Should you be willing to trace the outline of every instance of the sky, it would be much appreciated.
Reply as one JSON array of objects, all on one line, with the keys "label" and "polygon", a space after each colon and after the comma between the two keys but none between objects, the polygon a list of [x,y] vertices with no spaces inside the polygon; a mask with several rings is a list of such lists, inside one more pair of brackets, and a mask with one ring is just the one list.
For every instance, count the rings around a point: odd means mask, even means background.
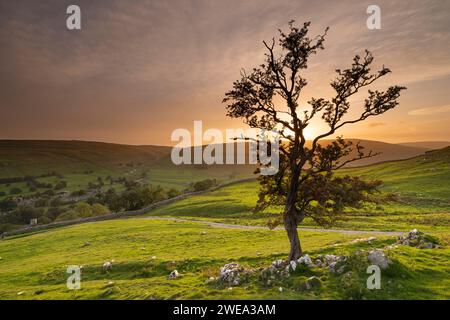
[{"label": "sky", "polygon": [[[394,110],[338,132],[345,137],[378,140],[392,142],[450,140],[450,1],[434,0],[372,1],[240,0],[223,1],[209,0],[134,1],[118,0],[0,0],[0,139],[68,139],[101,141],[130,144],[170,145],[172,131],[178,128],[193,130],[193,120],[202,120],[204,129],[217,128],[221,130],[245,127],[241,120],[227,118],[223,97],[243,68],[249,70],[263,62],[264,47],[261,41],[275,38],[279,28],[286,29],[288,21],[294,20],[299,24],[311,20],[311,35],[321,34],[326,27],[331,27],[325,42],[325,49],[310,59],[305,75],[309,83],[300,99],[300,109],[312,97],[330,98],[333,93],[328,83],[335,77],[334,69],[349,67],[354,56],[368,49],[374,54],[376,67],[387,66],[393,71],[373,88],[382,90],[393,84],[406,86],[408,90],[401,95],[399,106]],[[81,30],[68,30],[66,26],[66,7],[76,3],[81,9]],[[372,3],[381,8],[381,30],[369,30],[366,25],[367,8]],[[306,133],[311,137],[327,130],[323,123],[315,120]],[[354,99],[350,117],[357,115],[365,97],[364,93]]]}]

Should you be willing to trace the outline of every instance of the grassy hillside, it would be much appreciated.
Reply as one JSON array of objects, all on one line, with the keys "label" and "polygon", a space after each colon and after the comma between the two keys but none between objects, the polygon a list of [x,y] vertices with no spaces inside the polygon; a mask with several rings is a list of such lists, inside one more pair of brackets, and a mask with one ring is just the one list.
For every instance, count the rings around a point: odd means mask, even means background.
[{"label": "grassy hillside", "polygon": [[450,141],[421,141],[419,142],[413,142],[399,143],[399,145],[407,146],[412,147],[424,148],[431,149],[439,149],[444,148],[448,146],[450,146]]},{"label": "grassy hillside", "polygon": [[[368,205],[361,209],[353,210],[348,210],[345,220],[339,221],[336,227],[341,228],[376,230],[409,230],[414,226],[430,231],[448,232],[450,225],[450,147],[444,149],[428,153],[424,156],[420,156],[413,159],[383,163],[360,168],[352,168],[341,170],[337,174],[346,174],[359,176],[367,180],[379,179],[383,181],[382,192],[396,195],[397,200],[376,205]],[[251,211],[257,200],[258,185],[256,181],[231,186],[199,196],[192,197],[152,211],[151,215],[161,215],[191,217],[198,219],[213,219],[230,223],[240,223],[264,225],[275,212],[255,213]],[[313,221],[305,220],[304,226],[314,226]]]},{"label": "grassy hillside", "polygon": [[[356,277],[350,286],[343,286],[342,275],[333,274],[322,268],[305,269],[299,268],[288,278],[282,279],[270,286],[264,284],[254,275],[241,285],[230,289],[226,286],[206,283],[207,278],[218,276],[220,267],[233,261],[255,270],[269,265],[276,259],[285,258],[288,249],[285,231],[219,229],[193,223],[165,222],[136,219],[128,219],[79,225],[13,239],[0,240],[0,299],[351,299],[449,299],[448,262],[450,258],[450,249],[421,250],[416,248],[402,246],[389,252],[389,257],[394,263],[382,274],[382,290],[365,290],[366,268],[351,262],[348,266]],[[396,241],[392,238],[380,237],[375,242],[353,244],[349,241],[359,236],[333,233],[302,232],[302,242],[307,254],[314,256],[321,254],[349,254],[357,250],[386,246]],[[81,290],[70,291],[66,287],[67,265],[83,265]],[[321,286],[310,290],[302,290],[302,283],[311,275],[320,278]],[[114,260],[112,271],[103,272],[102,263]],[[182,276],[174,280],[166,279],[175,268]]]},{"label": "grassy hillside", "polygon": [[[406,159],[414,157],[422,154],[429,150],[429,148],[416,146],[407,146],[398,144],[394,144],[377,141],[358,139],[351,139],[344,139],[350,141],[351,141],[355,144],[359,142],[365,149],[367,153],[370,149],[375,153],[380,153],[372,158],[362,159],[348,165],[351,167],[356,167],[373,164],[381,162]],[[321,143],[325,145],[329,143],[334,140],[321,140]],[[357,154],[355,153],[350,156],[353,157]]]},{"label": "grassy hillside", "polygon": [[0,140],[0,177],[12,177],[28,175],[35,175],[53,171],[56,171],[63,174],[78,171],[94,170],[95,171],[112,171],[140,164],[155,164],[162,157],[171,151],[169,147],[149,146],[144,147],[95,142],[79,141],[47,141],[25,140]]},{"label": "grassy hillside", "polygon": [[[269,266],[274,260],[285,258],[289,249],[285,232],[281,230],[217,228],[194,222],[181,222],[150,220],[145,217],[83,224],[0,240],[0,299],[450,299],[448,288],[450,284],[449,272],[450,196],[450,147],[412,159],[341,170],[338,174],[353,174],[369,179],[383,179],[382,192],[396,194],[399,200],[376,206],[367,206],[361,210],[348,212],[335,228],[362,230],[408,230],[417,228],[438,237],[442,247],[438,249],[420,249],[403,245],[386,252],[393,263],[382,274],[382,290],[365,290],[367,260],[363,261],[356,252],[366,252],[374,248],[383,248],[396,242],[394,237],[376,235],[378,239],[370,243],[366,242],[353,243],[353,239],[369,236],[371,231],[364,234],[300,231],[303,247],[306,253],[314,257],[320,254],[334,254],[350,256],[345,275],[332,274],[325,268],[299,268],[287,278],[279,279],[270,285],[261,281],[256,272],[242,284],[232,289],[216,282],[208,283],[209,278],[218,276],[220,267],[227,263],[236,262],[253,270]],[[257,199],[257,181],[237,184],[161,207],[148,214],[154,216],[164,215],[197,220],[205,219],[240,224],[264,225],[272,212],[254,214],[250,211]],[[66,288],[67,265],[82,265],[82,290],[72,291]],[[320,280],[320,286],[309,290],[304,289],[304,281],[314,275]],[[112,271],[103,271],[103,262],[114,260]],[[182,276],[170,281],[168,275],[175,268]],[[305,221],[304,226],[314,227],[313,221]],[[189,173],[184,178],[196,178],[195,174]],[[181,178],[173,173],[174,182]]]},{"label": "grassy hillside", "polygon": [[[173,165],[170,158],[171,147],[163,146],[136,146],[97,142],[81,141],[22,140],[0,140],[0,178],[15,177],[27,175],[38,175],[55,171],[62,174],[71,174],[77,172],[93,171],[97,173],[120,173],[127,172],[141,168],[162,168],[176,170],[180,168]],[[376,141],[360,140],[365,149],[383,153],[376,157],[360,161],[356,165],[363,165],[382,161],[409,158],[423,153],[428,149],[391,144]],[[192,166],[180,166],[185,170],[190,170]],[[247,172],[252,171],[254,167],[250,167]],[[231,167],[225,166],[229,172]],[[328,140],[322,142],[327,145]]]}]

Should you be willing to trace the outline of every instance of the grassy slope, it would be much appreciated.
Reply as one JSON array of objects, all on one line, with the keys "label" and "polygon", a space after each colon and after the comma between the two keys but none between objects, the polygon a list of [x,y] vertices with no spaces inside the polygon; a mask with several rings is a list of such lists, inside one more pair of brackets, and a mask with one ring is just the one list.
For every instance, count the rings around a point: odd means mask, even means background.
[{"label": "grassy slope", "polygon": [[[435,232],[448,232],[450,225],[450,147],[442,150],[412,159],[385,163],[359,168],[343,169],[339,174],[357,175],[365,179],[381,179],[384,183],[382,192],[395,192],[399,197],[401,201],[388,203],[378,206],[367,206],[361,209],[349,210],[346,220],[338,222],[336,228],[342,228],[376,230],[409,230],[416,227]],[[255,214],[250,212],[257,200],[257,181],[230,186],[207,194],[186,199],[152,211],[150,215],[161,215],[178,216],[213,219],[230,223],[249,224],[264,224],[273,212]],[[314,222],[306,220],[304,226],[313,226]]]},{"label": "grassy slope", "polygon": [[[338,277],[323,270],[300,270],[287,280],[272,287],[265,287],[255,279],[232,290],[205,284],[206,278],[217,275],[220,265],[233,261],[252,267],[266,266],[276,259],[285,257],[288,249],[285,233],[281,231],[217,229],[193,223],[160,222],[141,219],[127,219],[78,225],[0,241],[0,299],[73,299],[111,299],[184,298],[205,299],[209,298],[300,299],[352,298],[354,292],[344,289]],[[406,230],[415,227],[439,235],[444,242],[448,240],[449,188],[448,149],[423,158],[391,163],[362,168],[350,169],[345,172],[383,179],[385,183],[384,190],[397,192],[405,197],[405,203],[380,210],[376,208],[368,208],[365,216],[352,214],[351,220],[341,223],[338,227],[369,229],[391,229]],[[395,264],[382,275],[382,290],[364,292],[363,298],[371,299],[448,299],[450,250],[447,246],[441,249],[424,250],[402,246],[389,254]],[[232,186],[197,197],[193,197],[159,209],[151,214],[163,214],[222,219],[242,223],[264,223],[266,217],[252,215],[249,211],[256,199],[257,184],[251,182]],[[367,244],[351,245],[349,241],[358,236],[329,233],[301,232],[303,246],[307,253],[314,255],[321,253],[344,253],[371,246]],[[82,291],[68,291],[65,286],[67,265],[84,264]],[[323,284],[321,288],[306,292],[299,289],[299,283],[311,275],[318,275]],[[101,265],[110,258],[115,260],[113,271],[109,273],[102,272]],[[167,280],[167,276],[175,268],[184,275],[178,280]],[[373,244],[378,247],[393,243],[393,239],[382,238]],[[278,290],[278,285],[286,288],[281,294]],[[429,186],[422,187],[429,180]]]},{"label": "grassy slope", "polygon": [[[104,173],[122,172],[127,169],[125,164],[139,164],[147,168],[160,167],[173,169],[170,157],[171,148],[166,146],[138,146],[86,141],[27,140],[0,140],[0,178],[15,177],[27,175],[37,175],[53,171],[66,174],[88,170]],[[387,160],[408,158],[425,152],[427,148],[405,146],[366,140],[360,142],[368,149],[383,153],[372,159],[366,159],[358,164],[362,165]],[[327,140],[323,140],[325,144],[330,142]]]},{"label": "grassy slope", "polygon": [[[288,249],[285,233],[281,231],[218,229],[192,223],[159,222],[141,219],[128,219],[79,225],[13,239],[0,240],[0,299],[201,299],[337,299],[353,297],[354,292],[343,289],[339,277],[321,269],[297,270],[290,278],[271,287],[265,287],[255,278],[232,290],[215,285],[206,285],[205,280],[212,276],[217,276],[220,266],[233,261],[254,268],[267,265],[276,258],[284,258]],[[364,293],[362,297],[370,299],[448,299],[450,249],[422,250],[403,246],[391,252],[390,256],[394,263],[382,276],[382,289]],[[344,254],[357,249],[369,249],[371,244],[348,244],[355,235],[302,232],[303,246],[310,255],[335,253]],[[83,265],[81,290],[71,291],[66,288],[65,283],[68,276],[65,271],[68,265]],[[306,292],[299,289],[299,283],[314,274],[322,280],[322,287]],[[103,261],[115,259],[113,270],[106,274],[102,269]],[[167,275],[175,268],[183,275],[178,280],[167,280]],[[395,242],[387,238],[378,240],[371,245],[379,247]],[[278,290],[279,286],[285,287],[281,294]]]}]

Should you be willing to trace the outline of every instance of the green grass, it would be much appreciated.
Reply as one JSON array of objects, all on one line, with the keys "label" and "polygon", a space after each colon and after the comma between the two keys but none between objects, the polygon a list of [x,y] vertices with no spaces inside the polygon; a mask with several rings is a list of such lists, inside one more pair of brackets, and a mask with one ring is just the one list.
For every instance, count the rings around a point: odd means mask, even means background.
[{"label": "green grass", "polygon": [[445,202],[449,207],[450,203],[450,147],[449,147],[438,152],[442,153],[436,160],[431,156],[420,156],[412,159],[399,161],[389,162],[363,167],[346,169],[340,170],[340,174],[346,174],[355,175],[365,179],[375,179],[382,180],[384,184],[382,189],[386,192],[394,192],[399,194],[407,199],[415,198],[417,202],[440,202]]},{"label": "green grass", "polygon": [[[449,299],[450,275],[450,250],[448,246],[450,226],[450,185],[449,148],[442,151],[413,159],[342,170],[337,173],[356,175],[366,179],[383,179],[382,194],[396,193],[398,201],[369,206],[356,210],[349,210],[334,228],[364,230],[387,230],[405,231],[416,228],[438,237],[445,247],[439,249],[425,250],[402,246],[388,253],[393,263],[382,275],[382,289],[373,291],[364,290],[366,273],[357,263],[349,266],[354,275],[351,286],[344,285],[341,277],[320,269],[308,270],[301,268],[288,278],[268,287],[252,276],[248,282],[230,290],[221,286],[204,283],[207,278],[217,275],[221,266],[234,261],[251,268],[267,267],[275,259],[286,258],[288,250],[286,234],[281,230],[252,229],[248,230],[214,228],[192,222],[155,221],[138,218],[84,224],[0,240],[0,299],[347,299],[351,298],[378,299]],[[258,186],[256,181],[231,185],[202,195],[192,197],[152,210],[148,215],[182,217],[188,219],[216,221],[239,224],[264,225],[276,211],[254,214],[251,210],[256,203]],[[154,165],[149,167],[121,168],[118,173],[115,168],[99,168],[91,175],[72,172],[64,173],[69,190],[76,190],[102,175],[110,173],[137,177],[146,168],[149,183],[182,188],[192,182],[208,177],[215,177],[224,180],[243,177],[249,173],[225,166],[205,169]],[[380,237],[372,244],[363,243],[351,244],[351,240],[362,236],[333,233],[300,231],[304,251],[310,255],[325,254],[350,254],[359,250],[385,246],[394,242],[393,238]],[[83,265],[82,290],[69,291],[65,285],[68,275],[65,271],[68,265]],[[322,287],[309,291],[300,290],[301,283],[313,274],[322,281]],[[178,280],[168,280],[166,276],[175,268],[183,275]],[[107,273],[102,270],[102,263],[115,259],[113,270]],[[312,221],[305,220],[303,226],[315,226]],[[278,289],[281,285],[284,289],[281,294]],[[53,183],[55,178],[46,178]]]},{"label": "green grass", "polygon": [[[85,224],[0,241],[0,299],[229,299],[345,299],[351,297],[352,291],[343,291],[340,277],[321,269],[299,269],[289,278],[278,283],[272,287],[266,287],[253,276],[249,281],[232,290],[216,285],[206,284],[205,280],[212,276],[217,276],[220,266],[233,261],[252,268],[268,266],[273,260],[286,257],[288,246],[284,231],[219,229],[193,223],[152,221],[143,219],[128,219]],[[365,291],[363,297],[369,299],[448,299],[450,249],[421,250],[402,246],[391,254],[394,264],[383,277],[382,289],[373,292]],[[344,254],[359,249],[367,249],[372,246],[383,246],[395,241],[389,238],[382,238],[372,244],[349,244],[357,236],[327,233],[301,232],[302,241],[305,251],[311,255],[334,253]],[[82,280],[82,289],[73,291],[66,288],[66,269],[68,265],[83,265]],[[299,289],[298,284],[311,275],[319,276],[323,284],[321,288],[306,292]],[[112,271],[107,272],[102,271],[102,264],[111,259],[115,260]],[[175,268],[183,275],[178,279],[168,280],[167,275]],[[357,286],[365,287],[365,279],[361,279]],[[285,289],[281,294],[278,290],[279,285]]]},{"label": "green grass", "polygon": [[[382,180],[381,194],[393,193],[398,197],[397,201],[382,203],[377,205],[369,204],[357,209],[348,209],[342,219],[336,223],[335,228],[362,230],[406,231],[415,228],[441,233],[447,233],[450,229],[450,164],[449,160],[450,148],[446,148],[437,156],[433,154],[408,160],[383,163],[360,168],[354,168],[337,171],[339,175],[347,174],[358,176],[367,180]],[[231,223],[254,225],[265,225],[268,219],[281,210],[270,210],[264,213],[252,213],[257,200],[258,185],[256,181],[233,185],[225,188],[190,198],[153,210],[148,214],[158,216],[181,216],[194,219],[205,219]],[[316,226],[313,221],[305,219],[302,226]]]}]

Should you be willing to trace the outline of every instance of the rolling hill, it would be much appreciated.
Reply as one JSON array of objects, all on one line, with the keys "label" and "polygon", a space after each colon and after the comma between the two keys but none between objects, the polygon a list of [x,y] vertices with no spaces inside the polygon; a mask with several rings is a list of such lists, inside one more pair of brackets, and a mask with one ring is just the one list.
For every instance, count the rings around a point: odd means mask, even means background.
[{"label": "rolling hill", "polygon": [[432,149],[439,149],[444,148],[448,146],[450,146],[450,142],[448,141],[421,141],[419,142],[413,142],[399,143],[399,145],[401,145],[411,147],[426,148],[431,150]]},{"label": "rolling hill", "polygon": [[[146,145],[140,146],[84,141],[24,140],[0,140],[0,178],[5,178],[41,174],[54,171],[64,174],[89,170],[94,171],[103,171],[122,172],[127,171],[135,165],[148,168],[163,167],[173,170],[180,169],[172,164],[170,156],[171,147]],[[359,166],[386,161],[410,158],[424,153],[428,148],[400,145],[368,140],[360,140],[362,145],[368,150],[382,153],[374,158],[361,160],[351,165]],[[232,171],[230,167],[222,166],[222,170]],[[252,166],[246,170],[250,173],[254,167]],[[323,143],[327,144],[331,140],[324,140]],[[240,172],[245,168],[239,168]],[[356,139],[349,139],[356,142]]]}]

